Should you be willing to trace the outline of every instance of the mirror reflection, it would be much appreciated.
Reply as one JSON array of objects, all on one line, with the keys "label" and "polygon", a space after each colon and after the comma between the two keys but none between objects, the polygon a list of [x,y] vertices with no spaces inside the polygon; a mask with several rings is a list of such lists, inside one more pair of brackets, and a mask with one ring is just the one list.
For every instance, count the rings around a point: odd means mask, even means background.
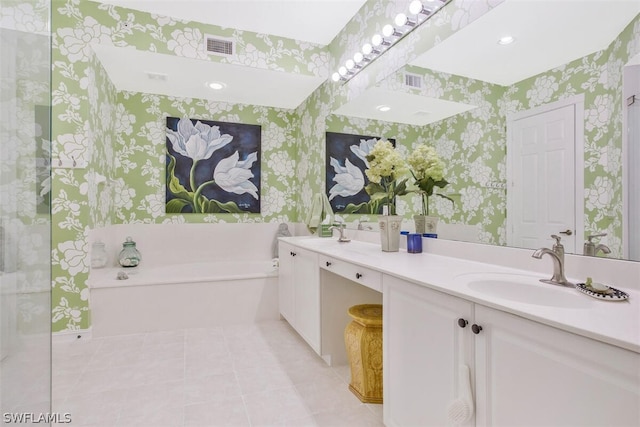
[{"label": "mirror reflection", "polygon": [[[455,205],[436,197],[431,203],[444,228],[439,229],[440,237],[528,248],[548,246],[551,234],[560,235],[567,252],[581,254],[640,260],[639,180],[631,166],[640,164],[638,115],[640,94],[640,3],[629,1],[591,1],[567,2],[508,0],[452,35],[356,99],[335,110],[328,120],[328,130],[362,133],[398,139],[406,154],[421,142],[433,145],[447,165],[446,178],[451,184],[442,192],[455,200]],[[404,216],[417,213],[417,198],[405,197]],[[383,104],[391,107],[387,115],[374,108]]]}]

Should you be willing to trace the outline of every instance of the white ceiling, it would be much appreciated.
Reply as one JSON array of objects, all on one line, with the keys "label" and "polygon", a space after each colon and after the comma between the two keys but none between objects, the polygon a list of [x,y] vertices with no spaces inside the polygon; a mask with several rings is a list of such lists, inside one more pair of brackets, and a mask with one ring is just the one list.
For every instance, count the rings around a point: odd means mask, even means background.
[{"label": "white ceiling", "polygon": [[328,45],[367,0],[94,0],[101,2],[170,17],[248,31],[290,38],[324,45]]},{"label": "white ceiling", "polygon": [[[205,99],[223,102],[267,106],[295,110],[325,79],[318,77],[219,63],[164,54],[140,51],[130,48],[122,48],[106,45],[93,45],[93,49],[116,88],[122,90],[187,98]],[[227,86],[221,90],[209,89],[207,82],[224,82]],[[151,78],[155,76],[164,78]]]},{"label": "white ceiling", "polygon": [[[117,89],[179,97],[200,98],[223,102],[248,104],[290,109],[296,108],[323,82],[324,78],[198,60],[111,46],[97,45],[94,50]],[[329,44],[367,0],[138,0],[96,0],[101,2],[164,16],[288,38],[325,45]],[[222,81],[227,85],[223,90],[213,91],[205,85],[211,81]],[[165,75],[165,80],[149,79],[149,73]]]},{"label": "white ceiling", "polygon": [[[385,89],[378,87],[369,89],[355,99],[335,110],[334,114],[356,117],[421,126],[447,118],[475,108],[475,106],[445,100]],[[390,107],[389,111],[383,112],[376,109],[380,104]]]},{"label": "white ceiling", "polygon": [[[607,47],[624,28],[640,11],[640,0],[505,0],[504,2],[463,29],[452,35],[411,63],[413,65],[507,86]],[[504,46],[498,44],[496,40],[505,35],[515,36],[515,43]]]}]

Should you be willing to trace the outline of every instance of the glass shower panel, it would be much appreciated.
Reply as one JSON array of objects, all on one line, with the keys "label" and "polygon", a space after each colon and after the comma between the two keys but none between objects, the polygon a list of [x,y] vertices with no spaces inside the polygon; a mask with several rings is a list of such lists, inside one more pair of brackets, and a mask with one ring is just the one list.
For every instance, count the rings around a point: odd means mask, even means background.
[{"label": "glass shower panel", "polygon": [[50,51],[51,41],[49,28],[51,0],[0,0],[0,241],[0,410],[4,423],[43,425],[47,422],[36,423],[41,414],[45,416],[51,411],[51,286],[50,259],[51,248],[50,179],[50,76],[51,68]]}]

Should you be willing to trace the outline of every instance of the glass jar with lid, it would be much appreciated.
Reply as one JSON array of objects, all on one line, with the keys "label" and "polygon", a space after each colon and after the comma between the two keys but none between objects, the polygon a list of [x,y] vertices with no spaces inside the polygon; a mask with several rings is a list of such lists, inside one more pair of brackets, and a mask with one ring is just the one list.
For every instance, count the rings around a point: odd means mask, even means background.
[{"label": "glass jar with lid", "polygon": [[97,241],[92,245],[91,258],[91,268],[101,268],[105,267],[108,261],[108,256],[105,248],[105,244],[101,241]]},{"label": "glass jar with lid", "polygon": [[120,253],[118,259],[121,266],[126,268],[129,267],[137,267],[141,260],[141,253],[137,250],[135,241],[133,241],[131,237],[127,237],[125,242],[123,244],[123,248]]}]

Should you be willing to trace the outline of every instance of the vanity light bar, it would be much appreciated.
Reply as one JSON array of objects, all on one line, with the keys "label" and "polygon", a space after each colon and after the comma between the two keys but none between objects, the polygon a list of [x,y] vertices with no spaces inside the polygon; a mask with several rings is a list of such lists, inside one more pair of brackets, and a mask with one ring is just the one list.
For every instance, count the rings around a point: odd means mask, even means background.
[{"label": "vanity light bar", "polygon": [[398,14],[394,20],[395,26],[390,24],[385,25],[382,30],[382,35],[376,34],[372,37],[370,43],[365,43],[360,51],[353,55],[353,59],[346,60],[345,64],[339,67],[338,71],[332,74],[332,80],[336,82],[340,81],[345,82],[349,80],[384,52],[412,31],[428,20],[436,10],[447,4],[450,0],[413,0],[409,7],[409,13],[416,18],[410,19],[403,13]]}]

